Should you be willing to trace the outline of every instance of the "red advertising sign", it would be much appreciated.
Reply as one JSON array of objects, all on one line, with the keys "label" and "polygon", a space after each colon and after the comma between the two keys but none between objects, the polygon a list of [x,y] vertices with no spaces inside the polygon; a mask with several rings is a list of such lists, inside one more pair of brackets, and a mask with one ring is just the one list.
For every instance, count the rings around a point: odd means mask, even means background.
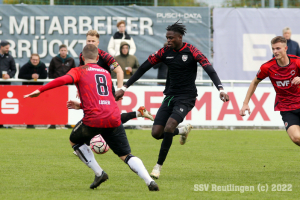
[{"label": "red advertising sign", "polygon": [[68,110],[66,107],[66,102],[68,99],[68,87],[64,86],[47,91],[43,93],[38,97],[34,98],[28,98],[24,99],[23,96],[32,92],[41,86],[14,86],[0,85],[0,124],[68,124]]}]

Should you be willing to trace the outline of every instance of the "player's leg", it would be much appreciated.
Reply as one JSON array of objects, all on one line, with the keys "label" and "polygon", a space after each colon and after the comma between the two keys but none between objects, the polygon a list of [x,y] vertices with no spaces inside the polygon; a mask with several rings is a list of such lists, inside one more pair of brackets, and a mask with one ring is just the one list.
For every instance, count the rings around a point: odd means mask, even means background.
[{"label": "player's leg", "polygon": [[121,114],[121,118],[122,124],[123,124],[130,120],[135,118],[142,117],[150,119],[152,121],[154,120],[153,117],[149,111],[147,111],[147,110],[144,106],[140,106],[138,110],[133,112],[123,113]]},{"label": "player's leg", "polygon": [[292,141],[297,145],[300,146],[300,109],[296,109],[298,110],[288,111],[281,111],[280,113],[285,126],[287,132]]},{"label": "player's leg", "polygon": [[298,125],[294,125],[290,126],[287,130],[287,132],[292,141],[297,145],[300,146],[300,126]]},{"label": "player's leg", "polygon": [[[161,168],[168,154],[170,148],[172,144],[173,138],[176,135],[181,134],[181,141],[180,139],[181,144],[184,144],[189,133],[192,127],[190,124],[180,129],[176,128],[183,120],[188,113],[193,107],[196,99],[184,99],[172,98],[172,101],[164,101],[158,112],[158,113],[155,119],[154,126],[152,130],[157,132],[153,132],[152,135],[155,135],[160,138],[163,136],[163,141],[162,141],[160,150],[157,163],[154,167],[151,173],[151,177],[158,179],[160,175]],[[161,135],[162,129],[156,125],[165,123],[164,131]],[[184,138],[184,142],[182,142],[182,138]]]},{"label": "player's leg", "polygon": [[150,176],[143,163],[139,158],[132,155],[129,143],[123,125],[120,125],[119,127],[112,129],[108,129],[101,133],[102,136],[105,140],[114,153],[120,157],[120,159],[124,161],[130,168],[135,173],[144,180],[148,187],[150,191],[157,191],[159,190],[157,185],[153,179]]},{"label": "player's leg", "polygon": [[85,125],[84,125],[81,120],[74,128],[71,133],[70,138],[70,143],[72,147],[81,161],[94,171],[95,175],[95,177],[94,181],[91,185],[90,188],[92,189],[97,188],[100,184],[108,179],[108,175],[105,173],[97,162],[95,158],[93,153],[88,145],[90,140],[96,135],[98,134],[96,128],[92,128]]}]

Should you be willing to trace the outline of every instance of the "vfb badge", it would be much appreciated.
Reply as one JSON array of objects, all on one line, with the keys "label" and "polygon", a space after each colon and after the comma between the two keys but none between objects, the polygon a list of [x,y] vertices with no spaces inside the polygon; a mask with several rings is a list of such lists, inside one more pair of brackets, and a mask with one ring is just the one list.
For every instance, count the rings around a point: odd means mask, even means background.
[{"label": "vfb badge", "polygon": [[188,59],[188,55],[182,55],[182,59],[184,62]]}]

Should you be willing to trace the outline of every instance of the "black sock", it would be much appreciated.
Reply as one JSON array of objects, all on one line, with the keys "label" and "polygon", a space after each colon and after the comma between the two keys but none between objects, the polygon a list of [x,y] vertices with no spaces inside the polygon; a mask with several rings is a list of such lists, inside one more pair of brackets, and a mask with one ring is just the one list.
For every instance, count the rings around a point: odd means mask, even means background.
[{"label": "black sock", "polygon": [[[175,136],[179,134],[179,130],[180,129],[176,128],[173,134],[173,136]],[[160,137],[159,139],[163,139],[164,137],[164,132]]]},{"label": "black sock", "polygon": [[157,164],[162,165],[163,165],[164,162],[167,156],[169,150],[172,144],[173,137],[173,133],[165,132],[164,133],[164,138],[162,142],[160,151]]},{"label": "black sock", "polygon": [[136,112],[130,112],[128,113],[123,113],[121,114],[121,118],[122,124],[123,124],[132,119],[136,118]]},{"label": "black sock", "polygon": [[176,128],[173,134],[173,136],[178,135],[179,134],[179,130],[180,129]]}]

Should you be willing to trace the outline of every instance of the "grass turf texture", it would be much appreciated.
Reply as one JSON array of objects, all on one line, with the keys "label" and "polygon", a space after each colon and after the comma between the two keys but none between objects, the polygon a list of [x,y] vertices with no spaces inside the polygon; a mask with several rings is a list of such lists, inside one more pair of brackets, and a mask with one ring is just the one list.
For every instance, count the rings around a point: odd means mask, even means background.
[{"label": "grass turf texture", "polygon": [[[300,175],[299,170],[299,147],[293,144],[283,130],[278,131],[240,130],[192,130],[184,147],[179,144],[179,136],[174,137],[173,144],[162,170],[160,179],[156,181],[160,188],[161,192],[149,192],[143,180],[131,171],[111,150],[103,155],[96,155],[96,159],[101,166],[109,175],[109,180],[93,191],[88,187],[94,181],[94,173],[74,155],[68,141],[71,130],[54,130],[0,129],[0,149],[1,153],[0,160],[0,199],[94,199],[99,198],[104,199],[297,199],[300,191],[299,184]],[[141,158],[150,174],[156,162],[161,142],[152,138],[149,130],[126,130],[133,154]],[[212,191],[212,184],[223,185],[232,184],[242,186],[255,186],[255,191],[238,192]],[[272,184],[292,184],[292,191],[270,191]],[[209,191],[194,191],[194,184],[210,184]],[[268,192],[259,192],[256,186],[260,184],[268,184]]]}]

